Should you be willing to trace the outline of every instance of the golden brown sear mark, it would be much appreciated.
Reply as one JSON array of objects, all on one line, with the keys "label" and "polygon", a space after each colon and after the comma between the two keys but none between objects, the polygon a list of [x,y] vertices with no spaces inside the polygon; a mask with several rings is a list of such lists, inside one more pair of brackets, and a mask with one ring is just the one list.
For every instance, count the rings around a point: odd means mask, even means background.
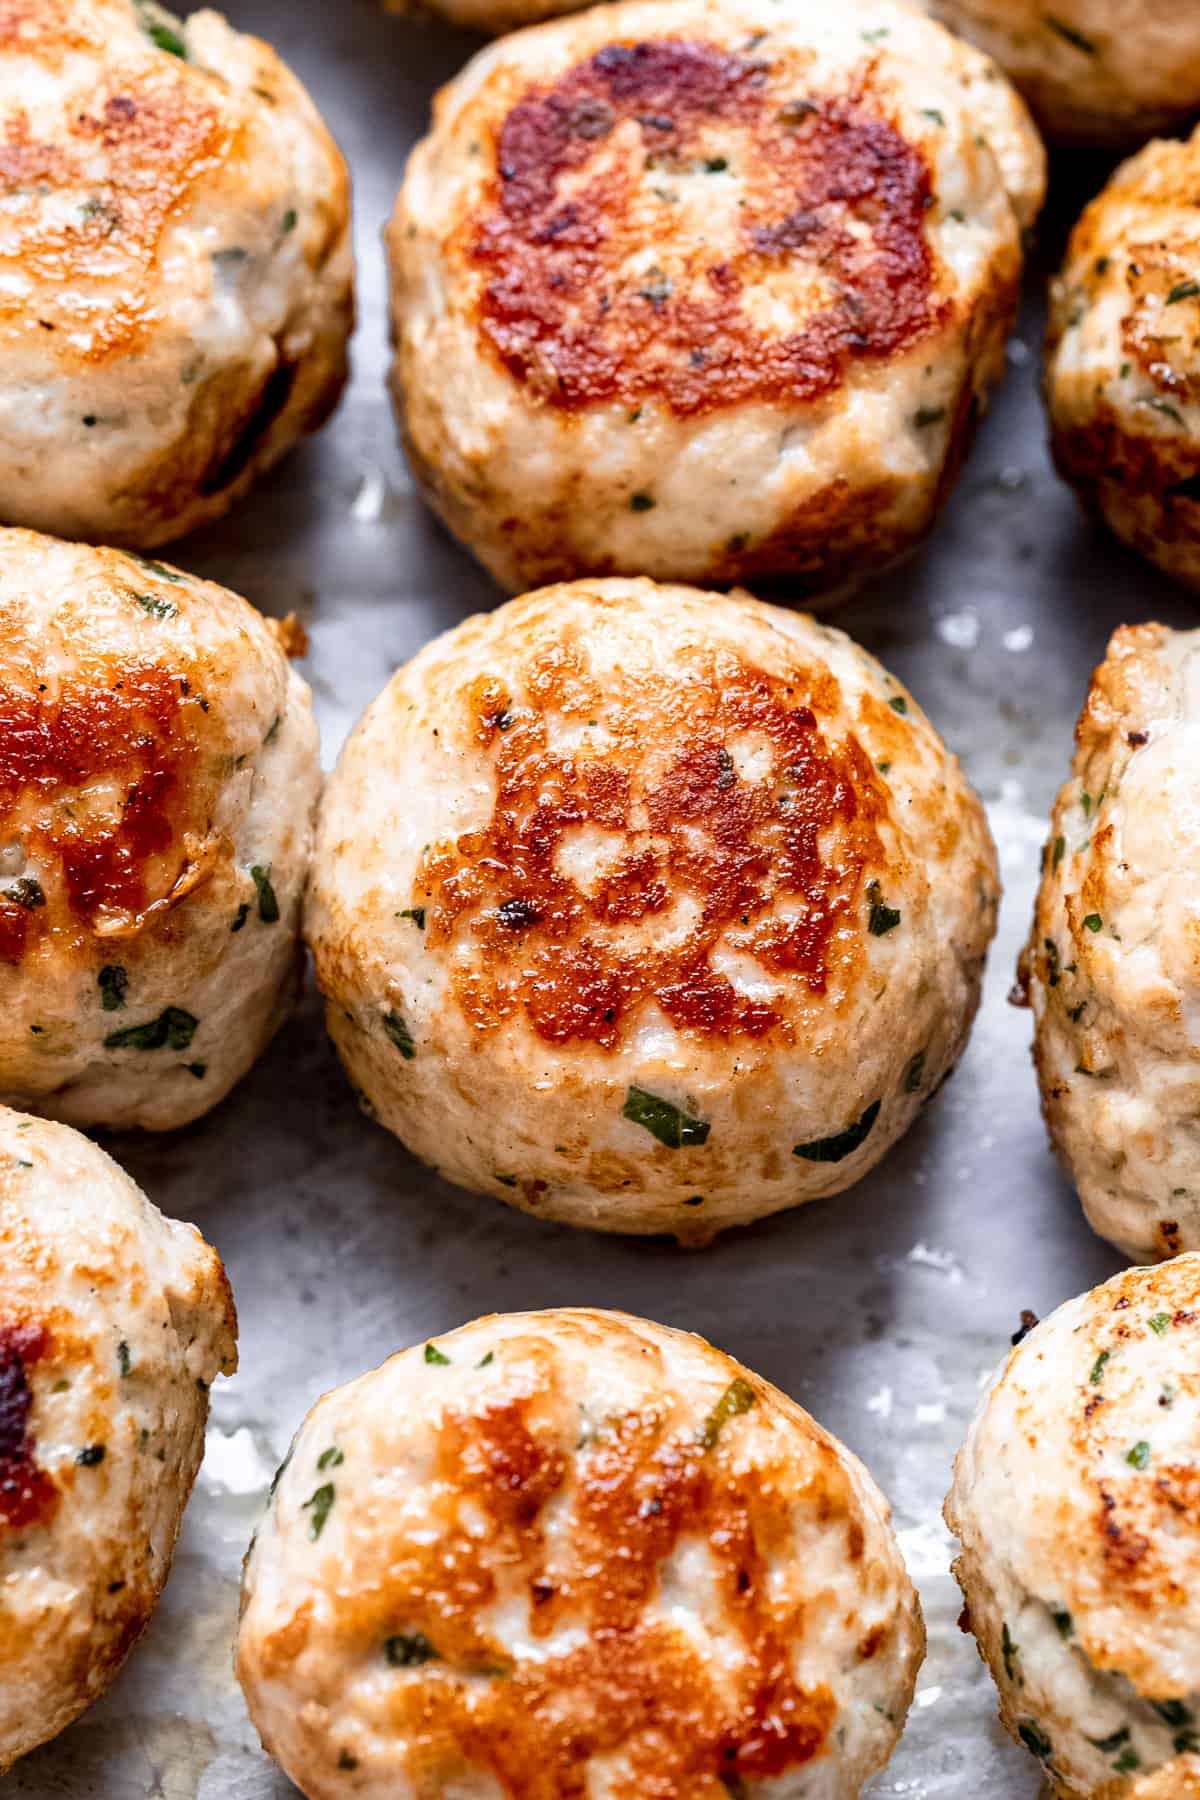
[{"label": "golden brown sear mark", "polygon": [[197,752],[194,720],[201,705],[187,678],[154,664],[131,664],[103,677],[85,674],[60,680],[53,695],[0,681],[0,834],[22,841],[35,864],[61,873],[61,885],[22,879],[0,887],[0,962],[18,963],[32,940],[68,921],[89,926],[104,912],[139,912],[156,896],[155,880],[169,887],[177,870],[155,867],[190,822],[196,799],[190,779]]},{"label": "golden brown sear mark", "polygon": [[[497,133],[494,202],[472,234],[469,254],[486,271],[480,330],[506,368],[545,402],[566,409],[655,395],[681,417],[749,401],[808,403],[834,392],[854,360],[884,361],[932,330],[946,309],[934,296],[935,270],[923,223],[933,198],[928,162],[884,115],[867,66],[841,96],[799,93],[785,68],[706,43],[667,39],[604,48],[510,110]],[[645,215],[634,206],[649,162],[664,172],[730,166],[741,184],[737,250],[727,256],[683,245],[683,267],[657,280],[629,273],[628,258],[646,244]],[[789,263],[819,284],[820,297],[796,330],[773,335],[756,323],[743,295]],[[653,232],[669,254],[675,221],[665,201]]]},{"label": "golden brown sear mark", "polygon": [[0,1321],[0,1531],[24,1529],[50,1521],[60,1497],[54,1483],[36,1463],[34,1440],[29,1423],[33,1403],[27,1372],[49,1350],[48,1333],[39,1325]]},{"label": "golden brown sear mark", "polygon": [[[756,1477],[735,1476],[719,1447],[705,1451],[698,1433],[652,1405],[608,1420],[568,1465],[558,1423],[538,1416],[538,1401],[517,1397],[443,1422],[436,1461],[444,1499],[439,1537],[402,1570],[402,1615],[408,1629],[418,1629],[438,1655],[396,1686],[396,1722],[411,1725],[413,1771],[431,1778],[461,1762],[491,1771],[510,1800],[584,1800],[590,1758],[621,1754],[640,1800],[721,1800],[743,1780],[766,1779],[810,1760],[824,1748],[837,1708],[827,1687],[804,1689],[792,1675],[791,1646],[804,1635],[804,1603],[769,1600],[771,1566],[791,1546],[795,1506],[830,1526],[851,1526],[849,1485],[832,1452],[819,1445],[803,1480],[793,1464],[760,1469]],[[726,1630],[737,1643],[738,1666],[716,1680],[709,1658],[654,1608],[664,1565],[691,1538],[706,1545]],[[513,1667],[479,1619],[517,1569],[528,1590],[530,1632],[543,1641],[570,1627],[588,1634],[561,1653]],[[571,1505],[571,1529],[548,1536],[542,1528],[545,1506],[564,1499]],[[863,1656],[881,1648],[875,1636]]]},{"label": "golden brown sear mark", "polygon": [[[114,70],[100,93],[89,93],[55,142],[40,137],[37,113],[9,112],[0,144],[0,196],[5,204],[5,232],[0,267],[19,271],[23,279],[0,298],[0,333],[34,335],[57,353],[100,363],[135,348],[155,323],[154,283],[160,279],[158,254],[171,215],[186,203],[195,182],[211,172],[229,148],[229,135],[212,100],[192,72],[174,58],[158,57],[161,67]],[[24,282],[35,280],[39,299],[31,311]]]},{"label": "golden brown sear mark", "polygon": [[[817,720],[838,707],[838,684],[829,672],[798,672],[790,684],[725,651],[696,653],[686,673],[606,681],[604,696],[591,689],[571,648],[540,653],[525,675],[533,706],[515,706],[501,681],[479,680],[467,695],[478,739],[492,749],[498,795],[488,826],[426,850],[418,870],[414,896],[429,912],[429,942],[474,948],[452,977],[458,1002],[476,1029],[489,1030],[518,1009],[549,1043],[586,1040],[611,1049],[645,1006],[655,1003],[677,1029],[707,1036],[755,1038],[792,1027],[787,1011],[741,992],[711,961],[719,941],[817,995],[841,991],[862,951],[859,918],[867,870],[884,859],[876,827],[887,802],[869,759],[855,737],[831,745]],[[599,829],[625,842],[594,883],[581,887],[563,867],[562,854],[579,828]],[[566,751],[552,748],[546,711],[558,708],[584,727],[594,703],[600,743]],[[739,738],[754,745],[767,764],[750,779],[739,773],[734,754]]]}]

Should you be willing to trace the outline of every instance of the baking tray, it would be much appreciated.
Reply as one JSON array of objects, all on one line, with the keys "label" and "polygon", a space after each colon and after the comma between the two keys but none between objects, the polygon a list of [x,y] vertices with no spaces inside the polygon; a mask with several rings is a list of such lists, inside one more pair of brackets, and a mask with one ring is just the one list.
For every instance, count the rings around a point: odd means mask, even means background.
[{"label": "baking tray", "polygon": [[[1050,801],[1067,768],[1073,722],[1110,629],[1126,619],[1194,623],[1188,599],[1084,521],[1048,464],[1036,381],[1041,293],[1071,215],[1105,176],[1103,164],[1060,160],[1007,378],[947,513],[924,554],[838,612],[841,623],[913,688],[988,804],[1007,888],[978,1024],[956,1078],[878,1169],[851,1192],[725,1236],[707,1250],[575,1234],[445,1186],[360,1114],[324,1034],[310,978],[301,1008],[238,1091],[203,1122],[162,1138],[122,1136],[106,1143],[165,1211],[197,1222],[225,1257],[241,1313],[241,1373],[214,1389],[208,1449],[164,1600],[145,1638],[109,1695],[52,1745],[17,1764],[2,1793],[42,1800],[280,1800],[296,1792],[259,1749],[231,1670],[241,1556],[292,1433],[314,1397],[406,1346],[488,1311],[573,1304],[623,1308],[703,1334],[794,1396],[865,1459],[890,1499],[908,1566],[921,1587],[931,1642],[907,1730],[890,1765],[869,1790],[876,1800],[1035,1800],[1038,1769],[997,1727],[993,1686],[956,1622],[959,1606],[940,1509],[952,1461],[986,1376],[1006,1349],[1024,1307],[1042,1314],[1118,1266],[1087,1228],[1046,1147],[1028,1052],[1029,1016],[1005,1003],[1030,910]],[[230,0],[235,25],[268,37],[307,81],[354,170],[360,307],[352,383],[338,415],[220,526],[171,549],[174,559],[241,592],[271,615],[296,610],[311,636],[307,664],[329,766],[349,726],[395,668],[432,635],[498,598],[489,581],[422,510],[398,451],[385,390],[385,280],[380,238],[410,144],[425,127],[431,95],[477,45],[471,37],[383,15],[374,0]]]}]

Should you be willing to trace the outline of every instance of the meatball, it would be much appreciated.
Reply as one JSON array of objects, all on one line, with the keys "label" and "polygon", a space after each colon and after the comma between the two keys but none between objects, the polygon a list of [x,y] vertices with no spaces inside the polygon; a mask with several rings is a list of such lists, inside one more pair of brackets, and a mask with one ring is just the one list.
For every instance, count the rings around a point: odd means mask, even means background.
[{"label": "meatball", "polygon": [[236,1322],[232,1297],[219,1258],[194,1229],[164,1218],[110,1158],[72,1129],[0,1108],[0,1776],[19,1757],[58,1733],[109,1685],[152,1613],[167,1576],[180,1521],[200,1462],[212,1379],[236,1366]]},{"label": "meatball", "polygon": [[232,31],[219,14],[205,10],[180,23],[148,0],[27,0],[0,10],[0,117],[6,141],[0,191],[0,520],[62,534],[150,547],[216,518],[304,433],[323,422],[343,386],[353,307],[348,178],[342,159],[305,91],[265,44]]},{"label": "meatball", "polygon": [[1054,456],[1061,473],[1122,540],[1178,579],[1200,589],[1200,261],[1200,130],[1187,142],[1156,142],[1122,165],[1081,217],[1070,238],[1062,271],[1053,285],[1047,347],[1046,388]]},{"label": "meatball", "polygon": [[999,1689],[1001,1721],[1041,1760],[1053,1792],[1070,1800],[1177,1800],[1200,1794],[1200,1466],[1200,1257],[1189,1254],[1158,1268],[1131,1269],[1057,1310],[1014,1350],[985,1398],[958,1458],[945,1516],[963,1546],[955,1569],[966,1600],[966,1617]]},{"label": "meatball", "polygon": [[321,1399],[301,1427],[246,1565],[237,1668],[263,1742],[310,1800],[340,1800],[349,1770],[361,1800],[452,1794],[552,1800],[569,1793],[689,1800],[850,1799],[888,1758],[902,1727],[925,1646],[920,1610],[891,1529],[887,1505],[862,1465],[790,1399],[699,1338],[618,1313],[570,1309],[488,1317],[407,1352]]},{"label": "meatball", "polygon": [[1048,136],[1059,141],[1098,144],[1131,143],[1185,122],[1200,109],[1200,13],[1193,5],[1173,0],[1056,0],[1048,9],[1042,0],[928,0],[931,11],[994,58],[1022,92]]},{"label": "meatball", "polygon": [[437,97],[432,134],[414,151],[389,231],[396,355],[392,381],[411,464],[432,505],[507,590],[583,575],[621,573],[716,584],[758,579],[826,595],[887,564],[924,537],[949,489],[989,387],[1001,372],[1021,271],[1020,229],[1035,216],[1043,191],[1043,151],[1021,102],[986,59],[898,0],[796,0],[784,9],[768,0],[631,0],[510,37],[484,51]]},{"label": "meatball", "polygon": [[301,954],[297,933],[319,781],[316,732],[307,687],[291,670],[275,630],[238,596],[154,560],[0,530],[0,1099],[79,1125],[171,1127],[196,1118],[224,1096],[268,1042],[290,1005]]},{"label": "meatball", "polygon": [[616,578],[545,589],[456,627],[399,670],[351,735],[323,800],[306,923],[334,1041],[369,1110],[449,1179],[548,1217],[609,1230],[671,1233],[690,1240],[844,1188],[876,1164],[955,1064],[972,1021],[998,893],[993,849],[980,805],[915,701],[845,635],[757,601]]},{"label": "meatball", "polygon": [[1150,1261],[1200,1246],[1200,933],[1196,897],[1200,873],[1200,822],[1194,804],[1194,745],[1200,732],[1200,633],[1146,624],[1118,630],[1093,680],[1079,724],[1072,773],[1056,802],[1031,934],[1022,959],[1022,980],[1035,1014],[1035,1056],[1046,1122],[1062,1163],[1076,1184],[1091,1226],[1133,1260]]}]

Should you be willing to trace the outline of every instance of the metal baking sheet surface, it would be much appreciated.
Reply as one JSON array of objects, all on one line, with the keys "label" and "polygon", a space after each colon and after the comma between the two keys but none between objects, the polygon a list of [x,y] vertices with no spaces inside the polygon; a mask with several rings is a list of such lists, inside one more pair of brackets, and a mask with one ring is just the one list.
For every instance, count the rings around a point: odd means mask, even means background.
[{"label": "metal baking sheet surface", "polygon": [[[31,1800],[279,1800],[295,1792],[259,1749],[231,1669],[241,1561],[271,1475],[312,1399],[403,1346],[488,1311],[578,1303],[623,1308],[702,1333],[789,1392],[864,1458],[890,1498],[908,1565],[921,1586],[931,1642],[908,1727],[874,1800],[1035,1800],[1039,1772],[997,1727],[993,1686],[956,1622],[959,1606],[940,1509],[952,1461],[985,1377],[1006,1349],[1024,1306],[1040,1314],[1115,1270],[1116,1257],[1090,1234],[1046,1147],[1028,1053],[1029,1017],[1005,1003],[1028,920],[1049,804],[1067,766],[1074,719],[1110,629],[1128,619],[1194,623],[1189,600],[1085,522],[1048,465],[1037,385],[1038,297],[1072,211],[1104,178],[1100,164],[1061,164],[1008,374],[950,507],[924,554],[836,615],[914,689],[985,797],[1007,890],[980,1016],[964,1063],[939,1100],[871,1176],[850,1193],[726,1236],[701,1254],[656,1241],[582,1237],[442,1185],[358,1111],[325,1037],[310,981],[302,1007],[238,1091],[201,1124],[161,1138],[119,1137],[108,1145],[165,1211],[196,1221],[224,1255],[240,1306],[242,1373],[216,1386],[207,1453],[163,1605],[113,1690],[58,1741],[16,1766],[2,1793]],[[423,511],[403,466],[385,392],[385,283],[380,237],[410,144],[425,127],[431,94],[477,46],[465,35],[381,15],[374,0],[228,0],[235,24],[270,39],[306,80],[348,154],[355,181],[361,307],[351,387],[333,423],[274,474],[221,526],[171,549],[174,559],[236,588],[270,614],[296,610],[311,634],[307,664],[329,766],[349,726],[395,668],[432,635],[498,598],[489,581]]]}]

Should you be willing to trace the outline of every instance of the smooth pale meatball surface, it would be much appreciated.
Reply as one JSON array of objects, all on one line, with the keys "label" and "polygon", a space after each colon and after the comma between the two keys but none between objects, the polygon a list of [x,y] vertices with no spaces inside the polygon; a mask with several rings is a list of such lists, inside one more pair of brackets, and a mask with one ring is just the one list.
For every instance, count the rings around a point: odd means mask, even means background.
[{"label": "smooth pale meatball surface", "polygon": [[932,12],[991,56],[1020,89],[1049,138],[1096,145],[1129,143],[1186,123],[1200,111],[1200,12],[1190,0],[1055,0],[1048,6],[1041,0],[928,0]]},{"label": "smooth pale meatball surface", "polygon": [[686,1800],[849,1800],[887,1759],[903,1725],[925,1644],[920,1609],[893,1535],[885,1502],[862,1465],[791,1400],[701,1339],[618,1313],[574,1309],[488,1317],[391,1360],[319,1401],[299,1432],[246,1565],[237,1667],[262,1741],[311,1800],[457,1795],[466,1800],[557,1800],[566,1793]]},{"label": "smooth pale meatball surface", "polygon": [[1063,1166],[1075,1182],[1091,1226],[1133,1260],[1147,1262],[1200,1246],[1200,824],[1193,791],[1200,748],[1200,633],[1146,624],[1119,629],[1095,675],[1077,729],[1073,772],[1057,798],[1030,938],[1022,960],[1022,975],[1035,1016],[1035,1056],[1045,1117]]},{"label": "smooth pale meatball surface", "polygon": [[1071,236],[1062,269],[1052,288],[1045,385],[1054,457],[1061,473],[1122,540],[1176,578],[1200,589],[1200,129],[1188,140],[1154,142],[1120,167],[1098,197],[1087,207]]},{"label": "smooth pale meatball surface", "polygon": [[7,141],[0,171],[0,520],[69,536],[152,547],[217,517],[304,432],[320,424],[341,393],[353,310],[348,175],[339,153],[305,91],[265,43],[234,32],[217,12],[201,11],[182,22],[147,0],[16,0],[0,9],[0,126]]},{"label": "smooth pale meatball surface", "polygon": [[225,589],[129,553],[67,544],[21,531],[0,531],[0,1099],[80,1125],[171,1127],[196,1118],[224,1096],[269,1040],[291,1004],[301,952],[297,936],[319,781],[316,732],[307,685],[290,669],[280,636],[247,602]]},{"label": "smooth pale meatball surface", "polygon": [[1015,1348],[986,1396],[957,1460],[945,1516],[963,1546],[956,1570],[966,1601],[965,1617],[998,1686],[1002,1723],[1039,1758],[1054,1794],[1069,1800],[1192,1800],[1200,1794],[1200,1257],[1190,1253],[1159,1267],[1132,1269],[1059,1308]]},{"label": "smooth pale meatball surface", "polygon": [[194,1229],[163,1217],[110,1158],[72,1129],[0,1107],[0,1770],[60,1731],[105,1690],[148,1621],[166,1579],[183,1512],[201,1459],[211,1381],[236,1366],[236,1321],[232,1297],[219,1258]]},{"label": "smooth pale meatball surface", "polygon": [[550,580],[618,573],[722,585],[757,578],[825,595],[888,563],[922,539],[947,494],[989,388],[1001,371],[1021,273],[1021,231],[1036,215],[1044,186],[1043,150],[1021,101],[987,60],[899,1],[631,0],[513,35],[483,51],[436,99],[432,132],[413,152],[389,232],[396,351],[392,385],[412,466],[432,505],[509,592]]},{"label": "smooth pale meatball surface", "polygon": [[306,920],[333,1041],[370,1111],[449,1179],[548,1217],[614,1231],[669,1232],[690,1240],[847,1187],[885,1154],[956,1063],[972,1021],[998,893],[993,847],[979,802],[914,700],[852,640],[805,617],[741,597],[617,579],[547,588],[448,631],[397,673],[349,738],[323,800]]}]

